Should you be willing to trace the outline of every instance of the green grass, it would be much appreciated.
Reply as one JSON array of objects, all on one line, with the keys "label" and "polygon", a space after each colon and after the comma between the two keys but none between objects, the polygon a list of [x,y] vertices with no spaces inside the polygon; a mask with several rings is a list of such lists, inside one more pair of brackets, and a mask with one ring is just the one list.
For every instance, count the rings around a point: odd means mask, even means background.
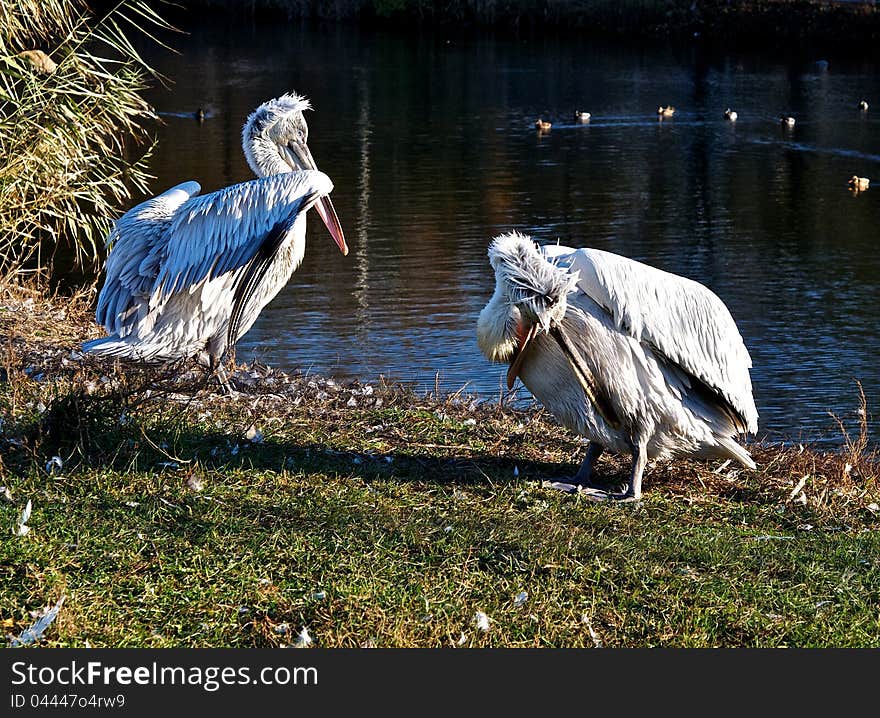
[{"label": "green grass", "polygon": [[[317,646],[845,646],[880,646],[880,543],[876,459],[869,446],[846,440],[840,454],[809,448],[752,445],[760,470],[753,472],[677,460],[649,466],[640,505],[601,505],[543,488],[542,479],[574,470],[582,449],[576,440],[541,411],[520,411],[458,397],[417,396],[397,387],[327,384],[325,379],[266,372],[249,389],[237,375],[242,392],[234,398],[216,396],[195,377],[146,394],[139,386],[146,376],[90,362],[63,361],[77,340],[97,330],[74,321],[53,341],[39,339],[54,310],[38,304],[25,331],[0,312],[0,334],[8,347],[0,398],[4,424],[0,441],[0,483],[10,488],[13,502],[0,500],[0,621],[13,637],[33,623],[31,612],[66,598],[42,642],[48,646],[288,646],[305,625]],[[598,469],[612,480],[626,476],[627,460],[603,457]],[[27,536],[14,536],[11,530],[28,498],[34,505]],[[478,610],[490,616],[489,632],[479,632],[472,622]],[[46,462],[57,453],[63,460],[61,471],[46,472]],[[245,438],[252,423],[265,435],[261,444]],[[805,474],[809,480],[793,500],[790,493]]]}]

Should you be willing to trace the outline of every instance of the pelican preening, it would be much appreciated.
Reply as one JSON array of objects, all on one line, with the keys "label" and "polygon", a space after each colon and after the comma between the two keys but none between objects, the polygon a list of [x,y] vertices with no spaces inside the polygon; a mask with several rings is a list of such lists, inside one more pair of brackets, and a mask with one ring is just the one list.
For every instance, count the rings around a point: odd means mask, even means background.
[{"label": "pelican preening", "polygon": [[791,128],[795,126],[796,121],[794,117],[785,115],[781,115],[779,119],[781,125],[785,127]]},{"label": "pelican preening", "polygon": [[672,105],[664,107],[662,106],[659,107],[657,112],[660,117],[669,117],[673,116],[676,110]]},{"label": "pelican preening", "polygon": [[98,299],[96,318],[110,336],[85,343],[83,349],[94,354],[158,363],[194,357],[217,372],[224,389],[231,390],[220,363],[225,352],[248,331],[265,305],[275,297],[304,258],[307,211],[314,206],[344,256],[349,252],[330,194],[334,185],[327,175],[318,171],[307,144],[308,129],[302,112],[311,108],[307,100],[293,93],[265,102],[249,116],[242,131],[242,145],[248,163],[257,178],[200,197],[198,182],[184,182],[133,208],[118,219],[107,240],[106,278]]},{"label": "pelican preening", "polygon": [[[506,378],[510,389],[518,376],[534,396],[566,427],[591,441],[582,465],[575,476],[555,486],[571,491],[582,485],[590,498],[630,501],[641,498],[642,475],[648,459],[685,455],[703,458],[735,459],[748,468],[756,468],[748,452],[734,440],[737,435],[756,432],[758,416],[752,394],[749,354],[726,306],[714,293],[699,283],[605,251],[549,245],[540,248],[528,237],[514,232],[495,237],[488,250],[496,281],[494,294],[479,316],[476,329],[479,348],[490,361],[511,363]],[[623,493],[610,492],[592,483],[593,464],[604,449],[633,455],[632,473]]]}]

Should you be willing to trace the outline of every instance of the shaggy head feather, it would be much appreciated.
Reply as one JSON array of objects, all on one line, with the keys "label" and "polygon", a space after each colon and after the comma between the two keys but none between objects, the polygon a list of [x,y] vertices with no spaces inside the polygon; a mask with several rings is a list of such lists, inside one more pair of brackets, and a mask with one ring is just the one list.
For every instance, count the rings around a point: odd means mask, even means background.
[{"label": "shaggy head feather", "polygon": [[306,143],[308,138],[308,127],[302,112],[312,109],[308,99],[295,93],[289,93],[263,103],[248,116],[242,131],[242,145],[248,164],[256,176],[261,177],[281,171],[289,171],[289,167],[285,168],[276,147],[294,140]]},{"label": "shaggy head feather", "polygon": [[513,356],[518,344],[518,329],[522,323],[537,324],[545,331],[549,330],[554,322],[561,321],[566,311],[566,296],[576,288],[577,274],[572,274],[550,262],[540,252],[532,239],[515,231],[494,238],[489,247],[488,255],[496,276],[496,287],[492,298],[480,313],[477,325],[477,340],[480,350],[492,362],[506,362]]},{"label": "shaggy head feather", "polygon": [[560,321],[565,314],[567,295],[576,290],[578,276],[559,267],[545,258],[538,250],[538,245],[529,237],[513,231],[496,237],[490,245],[488,252],[490,262],[496,273],[496,282],[504,287],[510,304],[517,306],[526,319],[539,324],[543,330],[548,331],[552,323]]}]

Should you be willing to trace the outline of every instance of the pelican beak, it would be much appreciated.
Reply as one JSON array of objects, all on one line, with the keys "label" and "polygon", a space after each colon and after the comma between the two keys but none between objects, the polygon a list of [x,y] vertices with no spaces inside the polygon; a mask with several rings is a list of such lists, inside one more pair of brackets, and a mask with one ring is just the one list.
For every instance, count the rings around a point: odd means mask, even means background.
[{"label": "pelican beak", "polygon": [[[319,199],[315,206],[318,213],[344,257],[348,253],[348,248],[338,216],[329,195],[325,195]],[[285,148],[284,158],[293,170],[314,170],[318,169],[316,164],[306,143],[294,141],[288,144]]]},{"label": "pelican beak", "polygon": [[340,250],[344,257],[349,251],[346,243],[341,225],[329,195],[324,195],[318,201],[315,208]]},{"label": "pelican beak", "polygon": [[539,329],[539,324],[532,324],[527,331],[523,331],[523,326],[521,323],[518,329],[518,346],[513,360],[508,370],[506,379],[508,390],[512,389],[520,371],[527,347],[537,334]]}]

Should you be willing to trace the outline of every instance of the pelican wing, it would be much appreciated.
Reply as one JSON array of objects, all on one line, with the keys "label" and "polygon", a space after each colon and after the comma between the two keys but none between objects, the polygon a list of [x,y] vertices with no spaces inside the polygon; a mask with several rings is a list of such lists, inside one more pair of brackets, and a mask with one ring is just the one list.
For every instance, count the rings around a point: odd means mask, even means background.
[{"label": "pelican wing", "polygon": [[334,189],[331,180],[320,171],[310,170],[276,175],[242,183],[187,201],[180,206],[166,231],[167,241],[163,258],[150,300],[151,310],[161,306],[173,293],[180,291],[194,291],[201,282],[244,267],[253,260],[267,239],[278,238],[280,232],[291,226],[302,209],[309,206],[316,197],[328,194]]},{"label": "pelican wing", "polygon": [[96,311],[96,319],[110,334],[127,335],[143,313],[157,277],[165,230],[178,208],[201,190],[197,182],[184,182],[132,208],[117,220],[106,240],[108,251],[105,267],[105,281],[99,296]]},{"label": "pelican wing", "polygon": [[720,395],[741,418],[744,431],[755,432],[757,428],[757,412],[754,402],[749,371],[752,364],[750,356],[730,312],[720,298],[700,283],[609,252],[593,249],[573,249],[566,247],[547,245],[541,249],[549,260],[578,274],[577,288],[608,312],[618,329],[651,346],[664,357]]}]

